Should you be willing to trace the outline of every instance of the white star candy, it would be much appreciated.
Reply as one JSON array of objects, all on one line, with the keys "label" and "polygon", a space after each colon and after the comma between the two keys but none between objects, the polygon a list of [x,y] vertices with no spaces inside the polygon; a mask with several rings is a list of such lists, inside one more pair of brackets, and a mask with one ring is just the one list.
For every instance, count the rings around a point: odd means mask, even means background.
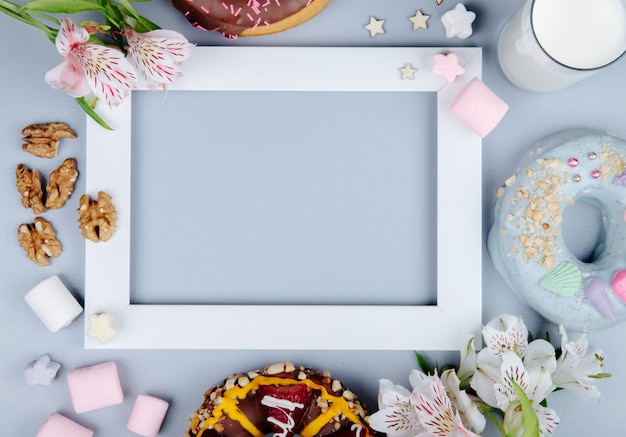
[{"label": "white star candy", "polygon": [[418,71],[409,64],[406,64],[406,66],[402,68],[400,68],[400,73],[401,71],[402,75],[401,79],[408,79],[413,80],[414,78],[414,74]]},{"label": "white star candy", "polygon": [[383,28],[384,20],[378,20],[374,17],[370,17],[370,22],[363,28],[367,29],[370,33],[370,37],[374,37],[378,34],[383,34],[385,33]]},{"label": "white star candy", "polygon": [[99,314],[91,314],[89,318],[90,324],[87,335],[91,337],[97,338],[103,345],[108,343],[112,337],[116,334],[116,330],[112,327],[112,318],[110,314],[106,313]]},{"label": "white star candy", "polygon": [[36,360],[29,363],[24,370],[24,376],[28,385],[31,386],[39,384],[42,385],[49,385],[56,377],[57,373],[61,366],[59,363],[51,361],[50,357],[47,355],[43,355]]},{"label": "white star candy", "polygon": [[409,19],[413,24],[413,29],[414,31],[420,29],[418,28],[428,29],[427,22],[430,17],[429,15],[425,15],[419,10],[417,10],[415,15],[409,18]]},{"label": "white star candy", "polygon": [[472,22],[476,19],[476,14],[471,11],[467,11],[465,7],[462,3],[458,3],[455,8],[443,14],[441,20],[446,29],[446,37],[451,38],[456,37],[460,39],[467,39],[472,33]]}]

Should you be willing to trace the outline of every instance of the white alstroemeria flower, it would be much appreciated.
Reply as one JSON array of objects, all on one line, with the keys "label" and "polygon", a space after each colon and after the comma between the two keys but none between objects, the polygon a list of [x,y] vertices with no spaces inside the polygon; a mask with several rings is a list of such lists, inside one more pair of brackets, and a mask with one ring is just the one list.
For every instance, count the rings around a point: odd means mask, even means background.
[{"label": "white alstroemeria flower", "polygon": [[119,50],[99,44],[89,42],[90,36],[88,31],[83,27],[77,25],[68,19],[61,18],[59,31],[55,41],[57,49],[65,58],[61,64],[46,73],[45,79],[52,87],[66,91],[71,97],[85,97],[92,93],[96,98],[104,100],[110,105],[114,106],[119,105],[136,85],[136,78],[134,69]]},{"label": "white alstroemeria flower", "polygon": [[[555,370],[557,366],[554,347],[548,342],[544,340],[538,339],[525,346],[526,352],[523,357],[519,357],[517,353],[510,351],[502,353],[499,357],[492,354],[490,349],[486,348],[480,351],[477,357],[477,368],[470,384],[480,398],[486,403],[491,406],[503,409],[498,401],[498,393],[496,386],[501,383],[504,364],[503,356],[513,354],[518,358],[525,370],[534,371],[538,369],[550,376]],[[517,399],[514,389],[513,391],[513,399]],[[539,399],[538,402],[542,401],[544,399]],[[511,384],[509,389],[513,389]],[[555,388],[553,385],[551,391]]]},{"label": "white alstroemeria flower", "polygon": [[436,372],[433,376],[428,376],[423,373],[419,372],[412,375],[416,383],[412,396],[412,401],[415,406],[419,420],[426,432],[418,434],[417,437],[478,437],[478,435],[467,429],[462,422],[459,412],[454,408],[443,384]]},{"label": "white alstroemeria flower", "polygon": [[379,410],[370,416],[369,423],[374,430],[385,433],[390,437],[413,437],[423,432],[424,428],[420,423],[414,406],[411,402],[411,393],[405,388],[399,385],[395,385],[390,381],[382,378],[379,382],[379,393],[378,398]]},{"label": "white alstroemeria flower", "polygon": [[513,352],[506,352],[502,355],[501,380],[494,384],[496,402],[496,406],[509,416],[505,422],[511,424],[517,428],[517,424],[521,423],[522,410],[519,406],[519,397],[512,382],[513,381],[520,386],[532,404],[539,421],[541,434],[543,436],[550,435],[559,423],[559,419],[554,410],[539,405],[555,388],[552,382],[550,370],[543,366],[534,366],[527,369],[519,356]]},{"label": "white alstroemeria flower", "polygon": [[458,411],[464,425],[479,433],[482,432],[486,424],[486,420],[479,410],[476,404],[465,391],[460,389],[460,380],[452,368],[442,372],[441,380],[446,390],[446,392],[452,404]]},{"label": "white alstroemeria flower", "polygon": [[[523,419],[520,407],[521,404],[518,400],[509,405],[508,411],[505,413],[504,420],[502,424],[507,436],[512,437],[522,437],[524,430],[523,423]],[[550,436],[560,422],[553,409],[540,407],[538,408],[533,404],[533,409],[539,421],[539,431],[541,436]]]},{"label": "white alstroemeria flower", "polygon": [[475,340],[474,336],[467,336],[461,347],[461,362],[457,374],[463,385],[464,384],[468,384],[476,370],[477,360],[477,354],[475,348]]},{"label": "white alstroemeria flower", "polygon": [[122,32],[128,41],[127,53],[130,61],[140,73],[149,88],[155,89],[160,88],[164,90],[183,74],[181,65],[191,54],[194,46],[180,33],[169,30],[156,30],[145,33],[139,33],[130,28],[125,28]]},{"label": "white alstroemeria flower", "polygon": [[574,342],[570,342],[563,326],[559,326],[559,332],[562,337],[562,353],[558,361],[556,370],[552,376],[554,384],[559,387],[570,391],[583,399],[589,399],[600,400],[600,392],[593,383],[593,377],[601,374],[603,367],[603,359],[601,350],[595,350],[587,355],[588,345],[586,334],[582,334],[578,341]]},{"label": "white alstroemeria flower", "polygon": [[526,354],[526,350],[528,346],[528,331],[521,317],[517,317],[507,314],[503,314],[493,319],[482,328],[485,345],[494,356],[499,357],[506,351],[514,351],[518,356],[522,357]]}]

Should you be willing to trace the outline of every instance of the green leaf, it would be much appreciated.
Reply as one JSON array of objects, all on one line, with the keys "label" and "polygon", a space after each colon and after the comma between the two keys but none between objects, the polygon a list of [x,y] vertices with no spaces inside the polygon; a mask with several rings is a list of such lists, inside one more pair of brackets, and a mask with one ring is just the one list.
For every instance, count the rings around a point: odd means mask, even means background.
[{"label": "green leaf", "polygon": [[523,433],[522,433],[521,437],[540,437],[540,430],[538,418],[534,410],[531,402],[528,398],[523,390],[512,378],[511,381],[519,398],[522,412]]},{"label": "green leaf", "polygon": [[108,130],[113,130],[95,111],[87,101],[84,97],[75,99],[81,108],[95,121],[104,128]]},{"label": "green leaf", "polygon": [[71,14],[92,10],[104,10],[103,7],[89,0],[30,0],[22,6],[26,9],[46,12],[50,13]]},{"label": "green leaf", "polygon": [[426,360],[424,356],[422,356],[419,352],[415,351],[415,355],[419,365],[422,371],[428,375],[430,375],[434,374],[434,370],[429,364]]},{"label": "green leaf", "polygon": [[[144,33],[153,30],[161,28],[156,24],[146,18],[142,16],[133,8],[128,0],[119,0],[119,6],[125,10],[125,15],[126,15],[135,19],[136,23],[132,26],[136,31]],[[140,0],[143,1],[151,1],[149,0]]]}]

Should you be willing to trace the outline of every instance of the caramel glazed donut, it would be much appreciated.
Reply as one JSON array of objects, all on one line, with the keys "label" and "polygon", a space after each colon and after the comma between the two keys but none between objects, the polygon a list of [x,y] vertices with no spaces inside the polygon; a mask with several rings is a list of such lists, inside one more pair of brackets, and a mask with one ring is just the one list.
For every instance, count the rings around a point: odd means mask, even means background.
[{"label": "caramel glazed donut", "polygon": [[261,370],[232,375],[217,386],[209,389],[205,394],[203,404],[190,416],[190,426],[184,437],[213,437],[217,436],[234,437],[263,436],[272,432],[275,437],[292,437],[297,434],[302,437],[370,437],[372,432],[366,423],[366,412],[353,393],[343,387],[337,379],[333,380],[328,372],[317,371],[287,362],[270,365]]},{"label": "caramel glazed donut", "polygon": [[256,36],[277,33],[296,26],[312,18],[320,12],[329,4],[330,0],[172,0],[172,5],[183,14],[194,27],[203,30],[221,32],[225,37],[234,38],[241,36]]},{"label": "caramel glazed donut", "polygon": [[[494,223],[489,233],[487,245],[495,268],[518,295],[548,320],[577,332],[596,331],[610,327],[626,319],[626,142],[610,133],[587,129],[575,129],[548,137],[531,150],[515,173],[498,189]],[[562,222],[565,209],[576,202],[585,202],[601,210],[605,236],[604,241],[599,244],[590,260],[581,261],[567,248],[562,237]]]}]

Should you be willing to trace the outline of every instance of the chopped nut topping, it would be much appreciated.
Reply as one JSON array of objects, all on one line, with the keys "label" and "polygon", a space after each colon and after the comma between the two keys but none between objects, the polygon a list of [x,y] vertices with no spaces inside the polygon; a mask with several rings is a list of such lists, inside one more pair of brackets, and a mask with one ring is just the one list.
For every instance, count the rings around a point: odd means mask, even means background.
[{"label": "chopped nut topping", "polygon": [[115,232],[117,220],[117,212],[112,202],[112,198],[106,192],[99,191],[97,201],[94,201],[86,195],[81,196],[78,211],[79,216],[78,221],[83,237],[95,242],[104,242],[109,240]]},{"label": "chopped nut topping", "polygon": [[56,258],[62,253],[62,245],[56,238],[56,232],[50,223],[42,217],[36,217],[33,223],[20,225],[18,229],[18,241],[20,245],[26,252],[29,259],[41,266],[48,266],[49,262],[48,258]]},{"label": "chopped nut topping", "polygon": [[16,171],[16,184],[18,191],[21,195],[21,199],[22,205],[26,208],[32,208],[35,214],[41,214],[47,211],[43,201],[43,192],[41,186],[41,181],[37,170],[30,170],[23,164],[18,164]]},{"label": "chopped nut topping", "polygon": [[45,204],[47,208],[54,209],[60,208],[64,205],[71,195],[73,191],[75,183],[78,177],[77,164],[76,160],[73,158],[68,158],[56,169],[50,174],[49,181],[46,188],[47,194],[46,202]]},{"label": "chopped nut topping", "polygon": [[23,140],[25,142],[22,146],[23,150],[36,156],[44,158],[53,158],[57,156],[59,143],[61,138],[76,138],[76,134],[71,130],[67,124],[55,122],[40,124],[32,124],[26,127],[22,130]]},{"label": "chopped nut topping", "polygon": [[271,365],[267,368],[266,373],[269,375],[273,375],[281,373],[285,371],[285,364],[283,363],[277,363]]},{"label": "chopped nut topping", "polygon": [[[537,179],[531,180],[528,186],[519,186],[515,197],[511,197],[512,204],[523,208],[524,214],[519,218],[519,222],[522,226],[517,228],[521,232],[518,238],[521,251],[514,247],[510,255],[520,253],[528,263],[532,260],[550,270],[554,263],[554,253],[560,249],[557,240],[562,228],[553,225],[562,221],[561,206],[563,199],[562,185],[567,182],[567,174],[561,174],[562,162],[555,158],[551,159],[536,159],[537,165],[527,170],[526,174]],[[507,222],[514,222],[509,213],[506,218]]]}]

